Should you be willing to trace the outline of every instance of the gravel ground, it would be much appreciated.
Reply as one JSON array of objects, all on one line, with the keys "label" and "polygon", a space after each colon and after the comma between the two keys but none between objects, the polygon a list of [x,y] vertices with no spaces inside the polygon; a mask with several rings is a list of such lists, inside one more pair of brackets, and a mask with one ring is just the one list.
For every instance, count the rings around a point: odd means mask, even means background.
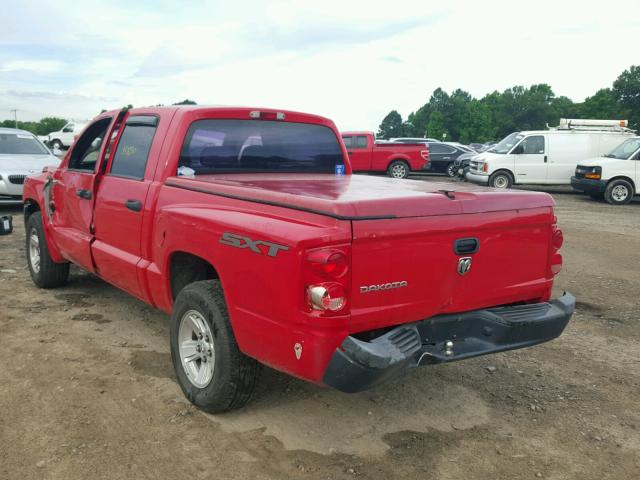
[{"label": "gravel ground", "polygon": [[219,416],[206,415],[189,405],[174,380],[169,354],[167,317],[84,272],[74,268],[69,286],[56,290],[39,290],[32,284],[25,264],[24,233],[19,209],[0,209],[15,214],[15,233],[0,240],[0,479],[150,478],[313,479],[377,478],[486,479],[636,479],[640,470],[640,204],[614,207],[555,189],[559,224],[565,234],[565,266],[556,283],[557,294],[566,288],[580,300],[575,317],[561,338],[537,347],[445,365],[425,367],[368,392],[350,395],[316,387],[267,369],[255,400],[241,411]]}]

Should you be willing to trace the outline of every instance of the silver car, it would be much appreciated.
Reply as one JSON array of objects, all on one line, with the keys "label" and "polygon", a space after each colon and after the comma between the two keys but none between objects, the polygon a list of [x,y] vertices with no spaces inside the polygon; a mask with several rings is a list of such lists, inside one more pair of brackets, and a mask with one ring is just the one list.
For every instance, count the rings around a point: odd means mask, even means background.
[{"label": "silver car", "polygon": [[22,200],[23,184],[27,175],[41,172],[44,166],[57,165],[60,161],[42,142],[29,132],[17,129],[0,128],[0,204],[20,204]]}]

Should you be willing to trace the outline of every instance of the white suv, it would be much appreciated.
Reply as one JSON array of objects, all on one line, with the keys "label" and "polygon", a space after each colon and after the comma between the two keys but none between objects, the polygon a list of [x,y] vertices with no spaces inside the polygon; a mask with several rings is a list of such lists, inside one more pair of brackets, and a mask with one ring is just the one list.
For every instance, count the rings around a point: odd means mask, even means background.
[{"label": "white suv", "polygon": [[640,137],[635,137],[627,140],[617,147],[610,153],[601,157],[581,162],[576,168],[575,174],[571,179],[571,185],[576,190],[587,193],[594,198],[604,198],[609,204],[618,205],[629,203],[635,195],[640,194],[637,187],[640,183]]}]

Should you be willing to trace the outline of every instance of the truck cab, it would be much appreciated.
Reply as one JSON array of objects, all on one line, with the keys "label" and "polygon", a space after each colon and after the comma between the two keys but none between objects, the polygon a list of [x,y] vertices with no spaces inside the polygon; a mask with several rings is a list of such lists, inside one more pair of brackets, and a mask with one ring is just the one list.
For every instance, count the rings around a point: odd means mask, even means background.
[{"label": "truck cab", "polygon": [[571,185],[575,190],[589,194],[594,199],[604,199],[612,205],[619,205],[629,203],[635,195],[639,195],[638,186],[640,182],[640,136],[628,139],[609,153],[603,156],[582,162],[575,168],[575,174],[571,179]]},{"label": "truck cab", "polygon": [[376,141],[374,132],[342,132],[342,139],[347,150],[353,171],[358,172],[385,172],[392,178],[405,178],[412,172],[422,171],[429,166],[429,145],[421,141],[397,143]]}]

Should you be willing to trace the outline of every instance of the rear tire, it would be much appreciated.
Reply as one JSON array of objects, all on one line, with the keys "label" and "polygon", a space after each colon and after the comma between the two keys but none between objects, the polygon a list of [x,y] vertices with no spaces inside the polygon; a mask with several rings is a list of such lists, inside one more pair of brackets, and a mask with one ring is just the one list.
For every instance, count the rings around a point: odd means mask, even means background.
[{"label": "rear tire", "polygon": [[632,199],[634,195],[634,190],[632,185],[629,181],[622,179],[618,179],[609,182],[605,190],[604,197],[609,204],[616,205],[621,205],[629,203]]},{"label": "rear tire", "polygon": [[51,148],[56,148],[60,150],[62,150],[63,146],[62,142],[60,140],[56,139],[50,143]]},{"label": "rear tire", "polygon": [[512,187],[514,181],[512,176],[509,172],[505,171],[498,171],[491,175],[489,179],[488,186],[495,188],[507,189]]},{"label": "rear tire", "polygon": [[398,178],[403,179],[408,177],[410,170],[409,165],[403,161],[397,160],[392,162],[389,166],[387,171],[389,176],[393,178]]},{"label": "rear tire", "polygon": [[190,283],[179,293],[175,302],[171,319],[170,332],[171,355],[178,382],[184,394],[194,405],[210,413],[219,413],[242,407],[250,400],[259,379],[261,365],[255,360],[244,355],[237,346],[230,322],[222,288],[218,279]]},{"label": "rear tire", "polygon": [[40,212],[35,212],[28,217],[26,225],[26,252],[28,267],[33,281],[38,287],[47,289],[62,286],[67,283],[69,274],[70,263],[58,263],[54,262],[50,255],[47,245]]}]

